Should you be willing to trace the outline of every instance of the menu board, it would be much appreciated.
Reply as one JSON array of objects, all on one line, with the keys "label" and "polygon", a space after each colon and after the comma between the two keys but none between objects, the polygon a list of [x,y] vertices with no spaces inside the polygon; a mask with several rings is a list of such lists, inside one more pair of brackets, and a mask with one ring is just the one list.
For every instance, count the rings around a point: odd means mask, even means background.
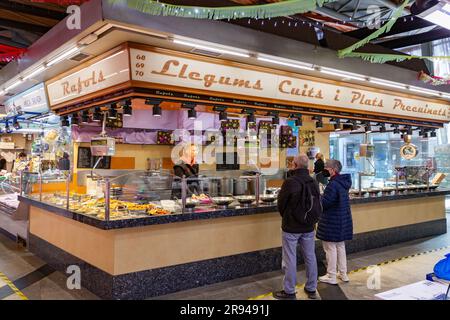
[{"label": "menu board", "polygon": [[[77,168],[82,169],[92,169],[99,157],[95,156],[92,156],[91,152],[90,147],[79,147],[78,149],[78,153]],[[110,169],[111,163],[111,157],[107,156],[109,157],[103,157],[103,158],[99,163],[96,168],[97,169]]]}]

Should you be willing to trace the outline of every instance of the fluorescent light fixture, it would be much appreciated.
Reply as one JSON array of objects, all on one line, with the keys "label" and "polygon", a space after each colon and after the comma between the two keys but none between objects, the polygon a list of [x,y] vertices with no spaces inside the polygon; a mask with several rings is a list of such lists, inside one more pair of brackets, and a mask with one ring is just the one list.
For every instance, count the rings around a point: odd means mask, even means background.
[{"label": "fluorescent light fixture", "polygon": [[441,96],[441,94],[440,92],[431,90],[425,89],[418,87],[414,87],[410,86],[408,89],[411,91],[419,93],[424,94],[432,95]]},{"label": "fluorescent light fixture", "polygon": [[7,92],[12,89],[16,87],[22,83],[24,81],[21,79],[17,80],[17,81],[3,90],[6,92]]},{"label": "fluorescent light fixture", "polygon": [[67,58],[72,55],[81,50],[81,48],[77,46],[75,47],[74,47],[50,60],[47,64],[48,67],[53,65]]},{"label": "fluorescent light fixture", "polygon": [[181,40],[175,39],[173,41],[174,43],[183,45],[197,48],[209,51],[226,54],[242,57],[246,57],[247,58],[251,56],[247,53],[245,53],[219,48],[217,48],[205,45],[198,44]]},{"label": "fluorescent light fixture", "polygon": [[23,78],[23,81],[25,81],[35,76],[45,70],[46,68],[45,66],[41,66],[31,73]]},{"label": "fluorescent light fixture", "polygon": [[345,79],[349,79],[362,81],[366,81],[366,77],[365,77],[361,75],[351,73],[347,73],[347,72],[329,68],[322,67],[321,69],[320,67],[320,72],[326,74],[333,75],[331,76],[341,77]]},{"label": "fluorescent light fixture", "polygon": [[419,17],[428,21],[432,23],[440,26],[450,30],[450,4],[446,3],[440,2],[434,6],[418,14]]},{"label": "fluorescent light fixture", "polygon": [[402,89],[406,89],[406,86],[401,84],[396,83],[388,82],[377,80],[370,79],[369,81],[372,83],[384,86],[395,88]]},{"label": "fluorescent light fixture", "polygon": [[286,62],[281,60],[275,59],[277,60],[274,59],[263,57],[258,56],[257,59],[261,61],[272,63],[285,66],[291,67],[299,69],[309,70],[313,70],[315,69],[311,65],[296,63]]}]

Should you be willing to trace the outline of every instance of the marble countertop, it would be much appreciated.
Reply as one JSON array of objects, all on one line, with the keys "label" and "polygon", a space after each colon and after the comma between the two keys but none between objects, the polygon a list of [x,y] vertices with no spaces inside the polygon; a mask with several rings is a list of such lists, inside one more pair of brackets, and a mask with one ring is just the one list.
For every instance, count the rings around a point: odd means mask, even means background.
[{"label": "marble countertop", "polygon": [[[187,221],[219,218],[248,215],[261,214],[273,212],[277,212],[277,205],[262,205],[258,207],[250,207],[246,208],[238,207],[230,207],[226,209],[203,210],[199,209],[192,213],[188,213],[154,216],[107,221],[102,220],[82,214],[66,210],[46,203],[20,196],[19,200],[29,204],[67,218],[99,228],[107,230],[136,227],[151,225],[163,224]],[[353,198],[350,200],[351,204],[363,204],[375,202],[402,200],[425,197],[450,195],[450,189],[439,189],[434,191],[404,194],[386,195],[373,197]]]}]

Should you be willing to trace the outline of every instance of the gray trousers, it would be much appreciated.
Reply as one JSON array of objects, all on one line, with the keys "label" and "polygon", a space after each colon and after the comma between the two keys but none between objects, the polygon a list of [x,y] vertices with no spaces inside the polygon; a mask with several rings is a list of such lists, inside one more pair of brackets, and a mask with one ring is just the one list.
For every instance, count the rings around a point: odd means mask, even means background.
[{"label": "gray trousers", "polygon": [[289,294],[295,293],[297,269],[297,246],[299,243],[305,265],[307,281],[304,288],[309,291],[315,291],[317,287],[318,271],[317,262],[315,252],[315,232],[295,234],[291,233],[287,233],[283,231],[282,234],[282,269],[284,273],[283,286],[284,291]]}]

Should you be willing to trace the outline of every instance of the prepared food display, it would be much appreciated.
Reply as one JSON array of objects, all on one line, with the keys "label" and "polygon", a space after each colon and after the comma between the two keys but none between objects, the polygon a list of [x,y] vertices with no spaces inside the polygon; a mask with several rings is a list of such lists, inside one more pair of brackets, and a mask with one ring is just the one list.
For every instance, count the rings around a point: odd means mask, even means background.
[{"label": "prepared food display", "polygon": [[[136,218],[148,216],[166,215],[172,213],[171,211],[164,209],[160,206],[154,203],[149,203],[143,204],[126,201],[111,199],[110,202],[110,220],[132,218]],[[78,213],[101,219],[105,219],[105,210],[106,206],[104,198],[96,198],[92,196],[71,193],[69,196],[69,210]],[[47,203],[66,209],[66,196],[62,193],[56,193],[52,194],[42,194],[42,202]],[[39,195],[32,196],[35,200],[39,200]]]}]

